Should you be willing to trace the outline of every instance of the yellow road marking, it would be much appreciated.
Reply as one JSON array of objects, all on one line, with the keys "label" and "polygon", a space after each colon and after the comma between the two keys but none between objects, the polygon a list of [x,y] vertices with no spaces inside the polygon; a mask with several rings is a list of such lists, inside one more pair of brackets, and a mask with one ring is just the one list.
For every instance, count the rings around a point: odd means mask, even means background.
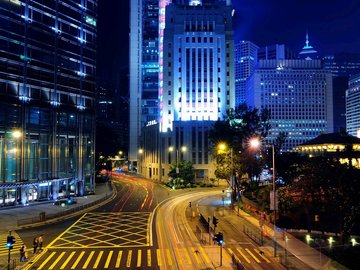
[{"label": "yellow road marking", "polygon": [[256,262],[260,263],[260,260],[256,257],[255,256],[248,248],[245,248],[246,251],[253,257]]},{"label": "yellow road marking", "polygon": [[159,249],[157,249],[157,256],[158,266],[162,266],[161,258],[161,254]]},{"label": "yellow road marking", "polygon": [[242,257],[248,262],[246,263],[250,263],[250,261],[244,253],[238,248],[235,249],[242,255]]},{"label": "yellow road marking", "polygon": [[102,256],[104,252],[105,251],[100,251],[98,255],[94,265],[93,268],[94,269],[96,269],[98,266],[100,262]]},{"label": "yellow road marking", "polygon": [[207,264],[211,264],[211,262],[207,255],[202,247],[199,247],[199,249]]},{"label": "yellow road marking", "polygon": [[95,252],[96,251],[91,251],[91,252],[82,268],[82,269],[86,269],[88,266]]},{"label": "yellow road marking", "polygon": [[56,254],[56,252],[52,252],[48,258],[42,263],[38,269],[41,269],[46,265],[48,261],[50,261],[52,257]]},{"label": "yellow road marking", "polygon": [[82,251],[77,259],[72,266],[71,269],[76,269],[77,266],[83,256],[84,256],[85,252],[86,251]]},{"label": "yellow road marking", "polygon": [[120,264],[123,251],[121,249],[118,253],[118,254],[115,267],[118,268],[120,267]]},{"label": "yellow road marking", "polygon": [[126,267],[128,267],[129,268],[131,264],[132,250],[129,250],[127,260]]},{"label": "yellow road marking", "polygon": [[183,260],[180,254],[180,248],[176,248],[175,251],[176,255],[176,259],[177,259],[179,265],[183,265]]},{"label": "yellow road marking", "polygon": [[189,265],[192,265],[192,262],[187,250],[187,249],[184,248],[183,251],[187,260]]},{"label": "yellow road marking", "polygon": [[108,268],[112,257],[113,251],[111,250],[108,255],[107,259],[105,263],[104,268]]},{"label": "yellow road marking", "polygon": [[230,253],[230,255],[234,256],[237,260],[241,262],[241,261],[238,257],[237,255],[236,257],[236,255],[232,249],[233,248],[227,248],[227,249]]},{"label": "yellow road marking", "polygon": [[141,265],[141,257],[142,251],[140,250],[138,250],[137,259],[137,267],[140,267]]},{"label": "yellow road marking", "polygon": [[255,249],[255,250],[267,263],[271,263],[271,261],[267,259],[264,255],[261,254],[259,250]]},{"label": "yellow road marking", "polygon": [[172,261],[171,257],[170,252],[167,248],[166,250],[166,253],[168,261],[168,263],[171,267],[172,265]]},{"label": "yellow road marking", "polygon": [[67,265],[71,259],[75,254],[77,252],[73,251],[70,255],[62,265],[60,268],[60,269],[64,269]]},{"label": "yellow road marking", "polygon": [[149,250],[151,249],[147,250],[147,266],[149,266],[150,268],[151,264],[151,250]]},{"label": "yellow road marking", "polygon": [[198,264],[201,264],[201,262],[197,252],[195,252],[195,248],[193,247],[191,247],[192,253],[194,254],[193,258],[194,256]]},{"label": "yellow road marking", "polygon": [[65,252],[62,252],[60,255],[49,268],[49,270],[54,268],[56,265],[61,259],[65,254]]}]

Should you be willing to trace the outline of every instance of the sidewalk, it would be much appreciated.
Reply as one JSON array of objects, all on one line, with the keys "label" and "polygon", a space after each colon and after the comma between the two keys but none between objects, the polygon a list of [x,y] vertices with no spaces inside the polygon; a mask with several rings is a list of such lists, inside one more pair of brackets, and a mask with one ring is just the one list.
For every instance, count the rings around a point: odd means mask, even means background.
[{"label": "sidewalk", "polygon": [[[92,209],[94,209],[108,202],[115,194],[115,189],[112,189],[110,183],[101,183],[96,185],[95,194],[82,197],[75,197],[77,203],[63,207],[59,205],[54,205],[53,201],[39,202],[34,202],[27,206],[21,206],[5,208],[0,208],[0,242],[5,244],[9,231],[13,231],[11,234],[15,236],[16,242],[12,251],[11,250],[12,256],[11,263],[14,258],[16,261],[17,269],[21,269],[23,262],[19,262],[18,257],[19,250],[23,242],[16,232],[16,230],[35,227],[56,222],[62,220],[81,214]],[[7,250],[0,248],[0,269],[6,269],[7,261]],[[35,219],[37,222],[19,226],[19,223],[27,222]],[[32,251],[32,247],[27,247],[28,251],[29,259],[33,256]],[[41,222],[39,218],[40,213],[45,213],[45,220]]]},{"label": "sidewalk", "polygon": [[[316,250],[287,232],[286,235],[286,243],[285,240],[285,234],[279,230],[276,234],[276,241],[278,249],[277,252],[277,256],[278,260],[284,259],[284,250],[289,256],[291,255],[295,257],[299,260],[305,265],[312,269],[319,270],[327,270],[334,269],[338,270],[343,269],[341,270],[348,269],[332,260],[325,255]],[[235,227],[238,226],[240,219],[245,219],[253,225],[260,230],[258,218],[255,217],[236,207],[232,211],[228,205],[225,212],[225,216],[222,216],[223,210],[218,209],[219,213],[220,223],[222,218]],[[268,224],[263,226],[267,231],[268,237],[272,242],[274,238],[274,228],[272,224]],[[274,255],[274,246],[272,245],[266,248],[270,251],[272,256]],[[221,196],[219,196],[219,200],[221,200]],[[280,253],[280,247],[282,251]]]}]

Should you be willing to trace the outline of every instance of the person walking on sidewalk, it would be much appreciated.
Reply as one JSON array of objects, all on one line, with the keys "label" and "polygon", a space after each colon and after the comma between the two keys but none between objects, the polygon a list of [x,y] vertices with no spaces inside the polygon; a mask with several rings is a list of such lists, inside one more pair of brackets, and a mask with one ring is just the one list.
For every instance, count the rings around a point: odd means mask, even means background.
[{"label": "person walking on sidewalk", "polygon": [[38,238],[38,244],[39,252],[43,251],[42,250],[43,240],[43,234],[41,234]]},{"label": "person walking on sidewalk", "polygon": [[20,249],[20,262],[25,262],[27,258],[26,257],[26,247],[27,246],[23,245],[22,246]]},{"label": "person walking on sidewalk", "polygon": [[38,242],[38,237],[35,237],[33,240],[33,254],[37,254],[36,253],[38,247],[39,241]]}]

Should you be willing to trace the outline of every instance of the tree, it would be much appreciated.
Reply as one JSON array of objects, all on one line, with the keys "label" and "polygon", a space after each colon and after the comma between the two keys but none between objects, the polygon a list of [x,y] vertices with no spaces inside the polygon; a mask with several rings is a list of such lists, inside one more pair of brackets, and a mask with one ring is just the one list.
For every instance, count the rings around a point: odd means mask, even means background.
[{"label": "tree", "polygon": [[[191,183],[194,181],[195,176],[193,164],[189,161],[183,160],[183,159],[178,162],[178,164],[174,162],[170,164],[170,170],[168,174],[168,176],[172,177],[174,179],[183,180],[184,182],[183,181],[184,184]],[[178,172],[180,173],[177,173],[177,167],[178,168]]]},{"label": "tree", "polygon": [[[217,160],[217,166],[215,172],[216,176],[219,177],[229,179],[230,175],[234,175],[234,188],[236,193],[240,188],[240,182],[243,175],[247,174],[252,177],[260,174],[261,170],[261,161],[255,157],[256,155],[248,151],[247,141],[252,137],[256,136],[262,138],[266,137],[270,128],[269,120],[270,114],[269,110],[265,109],[260,111],[254,107],[254,109],[250,108],[245,105],[241,105],[236,108],[228,111],[224,121],[217,121],[209,134],[209,138],[212,145],[214,158]],[[224,143],[228,146],[226,151],[222,153],[219,153],[217,147],[219,143]]]}]

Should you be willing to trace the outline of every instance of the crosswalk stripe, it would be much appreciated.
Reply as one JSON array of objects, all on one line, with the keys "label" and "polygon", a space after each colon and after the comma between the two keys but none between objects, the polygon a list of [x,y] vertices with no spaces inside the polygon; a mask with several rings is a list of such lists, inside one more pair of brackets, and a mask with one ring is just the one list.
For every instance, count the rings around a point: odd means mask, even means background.
[{"label": "crosswalk stripe", "polygon": [[179,265],[183,265],[184,263],[181,255],[180,254],[180,248],[176,248],[175,250],[177,261]]},{"label": "crosswalk stripe", "polygon": [[49,270],[53,269],[65,254],[67,252],[62,252],[60,255],[53,263],[49,268]]},{"label": "crosswalk stripe", "polygon": [[85,252],[86,251],[82,251],[77,259],[72,266],[71,269],[76,269],[77,266],[83,256],[84,256]]},{"label": "crosswalk stripe", "polygon": [[241,262],[241,260],[239,258],[232,249],[233,248],[227,248],[231,255],[233,255],[237,260]]},{"label": "crosswalk stripe", "polygon": [[260,263],[260,260],[247,248],[244,249],[253,257],[256,262]]},{"label": "crosswalk stripe", "polygon": [[142,250],[138,250],[137,259],[137,267],[140,267],[141,265],[141,260]]},{"label": "crosswalk stripe", "polygon": [[94,269],[96,269],[97,268],[99,264],[101,259],[104,252],[105,251],[100,251],[98,255],[94,265],[93,268]]},{"label": "crosswalk stripe", "polygon": [[38,269],[40,270],[41,269],[46,265],[48,261],[50,261],[52,257],[56,254],[56,252],[52,252],[48,258],[47,256],[47,259],[42,263]]},{"label": "crosswalk stripe", "polygon": [[169,266],[172,266],[172,261],[171,257],[170,252],[167,248],[166,251],[166,253],[168,261]]},{"label": "crosswalk stripe", "polygon": [[82,269],[86,269],[88,266],[95,252],[96,251],[91,251],[85,263],[82,268]]},{"label": "crosswalk stripe", "polygon": [[128,267],[128,269],[131,265],[132,250],[129,250],[127,260],[126,267]]},{"label": "crosswalk stripe", "polygon": [[151,264],[151,251],[149,248],[147,251],[147,266],[149,266],[150,268]]},{"label": "crosswalk stripe", "polygon": [[207,264],[211,264],[211,260],[210,260],[202,247],[199,247],[199,249]]},{"label": "crosswalk stripe", "polygon": [[196,261],[197,261],[198,264],[202,264],[201,263],[200,259],[197,253],[196,251],[195,253],[195,249],[196,248],[192,247],[191,248],[192,253],[196,256],[194,256]]},{"label": "crosswalk stripe", "polygon": [[158,250],[157,248],[157,256],[158,266],[162,266],[161,255],[159,248]]},{"label": "crosswalk stripe", "polygon": [[115,267],[118,268],[120,267],[120,264],[123,251],[121,249],[118,253],[118,254]]},{"label": "crosswalk stripe", "polygon": [[250,261],[244,253],[238,248],[235,249],[242,255],[242,257],[248,262],[246,263],[250,263]]},{"label": "crosswalk stripe", "polygon": [[108,255],[107,259],[105,263],[104,268],[108,268],[112,257],[113,251],[111,250]]},{"label": "crosswalk stripe", "polygon": [[186,248],[184,248],[183,251],[187,260],[189,265],[192,265],[192,262],[190,257]]},{"label": "crosswalk stripe", "polygon": [[64,269],[67,265],[71,259],[75,254],[77,252],[73,251],[70,255],[62,265],[60,268],[60,270]]},{"label": "crosswalk stripe", "polygon": [[262,259],[263,258],[267,263],[271,263],[271,261],[267,259],[264,255],[261,254],[259,250],[255,249],[255,250],[259,255],[259,257],[260,255]]}]

